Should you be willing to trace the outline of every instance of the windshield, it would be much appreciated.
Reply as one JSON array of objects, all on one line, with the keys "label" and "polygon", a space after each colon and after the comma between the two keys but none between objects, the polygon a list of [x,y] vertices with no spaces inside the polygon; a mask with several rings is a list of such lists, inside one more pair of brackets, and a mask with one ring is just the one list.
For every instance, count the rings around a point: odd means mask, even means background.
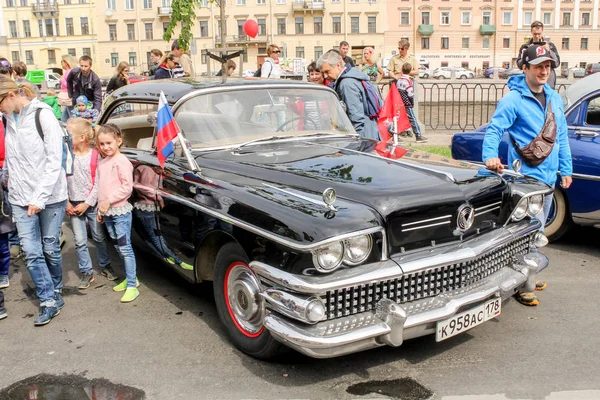
[{"label": "windshield", "polygon": [[178,109],[175,116],[177,123],[193,148],[226,147],[273,136],[284,137],[302,136],[313,133],[354,134],[354,130],[335,94],[325,90],[314,88],[299,89],[300,88],[264,88],[240,89],[196,96],[189,99]]}]

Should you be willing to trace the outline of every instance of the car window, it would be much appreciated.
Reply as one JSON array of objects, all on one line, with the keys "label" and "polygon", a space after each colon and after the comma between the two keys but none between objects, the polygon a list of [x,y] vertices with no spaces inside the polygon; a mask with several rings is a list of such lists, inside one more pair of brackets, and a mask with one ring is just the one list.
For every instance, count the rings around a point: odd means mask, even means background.
[{"label": "car window", "polygon": [[175,118],[184,135],[194,148],[224,147],[275,135],[282,136],[293,136],[317,132],[338,133],[345,134],[355,132],[334,93],[320,89],[301,89],[295,88],[271,88],[267,89],[257,88],[227,91],[198,95],[187,100],[176,112]]},{"label": "car window", "polygon": [[152,147],[152,140],[154,132],[154,123],[149,117],[150,114],[157,111],[157,104],[128,102],[120,105],[111,112],[106,122],[116,124],[123,131],[123,147],[137,148],[149,151]]},{"label": "car window", "polygon": [[589,101],[586,114],[586,124],[589,125],[600,126],[600,96]]}]

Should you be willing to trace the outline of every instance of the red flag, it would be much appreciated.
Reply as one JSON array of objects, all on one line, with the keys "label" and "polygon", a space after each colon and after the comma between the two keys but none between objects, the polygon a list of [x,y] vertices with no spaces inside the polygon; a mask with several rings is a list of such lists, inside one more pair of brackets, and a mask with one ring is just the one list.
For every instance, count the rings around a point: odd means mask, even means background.
[{"label": "red flag", "polygon": [[388,130],[388,125],[393,122],[394,117],[398,117],[397,128],[399,133],[408,130],[411,126],[410,122],[406,113],[405,107],[400,94],[394,81],[391,85],[390,90],[386,98],[383,106],[379,114],[378,127],[383,142],[390,140],[391,136]]}]

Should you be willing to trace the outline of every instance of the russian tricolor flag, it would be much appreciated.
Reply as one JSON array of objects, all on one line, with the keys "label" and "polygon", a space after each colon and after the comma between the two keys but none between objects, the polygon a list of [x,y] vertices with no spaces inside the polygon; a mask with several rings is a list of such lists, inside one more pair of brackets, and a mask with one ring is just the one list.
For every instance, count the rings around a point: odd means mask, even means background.
[{"label": "russian tricolor flag", "polygon": [[162,168],[164,168],[164,163],[167,157],[169,157],[174,151],[174,143],[178,138],[180,130],[175,120],[170,107],[163,92],[161,90],[157,115],[157,154],[159,163]]}]

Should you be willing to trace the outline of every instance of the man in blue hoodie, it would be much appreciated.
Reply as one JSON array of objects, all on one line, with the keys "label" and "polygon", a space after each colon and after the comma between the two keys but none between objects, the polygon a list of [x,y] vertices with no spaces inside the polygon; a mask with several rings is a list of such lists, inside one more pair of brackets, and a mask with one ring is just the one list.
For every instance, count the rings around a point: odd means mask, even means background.
[{"label": "man in blue hoodie", "polygon": [[[551,102],[557,125],[556,141],[552,151],[546,159],[536,167],[529,166],[519,156],[514,146],[509,144],[508,162],[510,166],[516,158],[522,161],[522,174],[538,179],[554,188],[559,170],[561,174],[561,187],[566,189],[572,184],[572,161],[568,138],[567,126],[562,99],[547,83],[555,60],[544,46],[531,45],[524,56],[523,68],[524,74],[511,77],[508,82],[510,92],[501,99],[487,129],[482,148],[482,157],[487,169],[502,172],[503,166],[498,154],[500,143],[505,132],[508,132],[510,136],[520,148],[527,146],[541,131],[545,122],[548,106]],[[535,293],[524,292],[517,294],[517,300],[523,304],[533,306],[540,304]],[[552,194],[545,196],[543,209],[536,218],[545,222],[552,202]],[[543,282],[537,282],[536,290],[543,290],[547,285]]]},{"label": "man in blue hoodie", "polygon": [[317,66],[325,78],[334,82],[333,89],[338,93],[340,100],[344,102],[346,106],[346,112],[356,131],[361,137],[381,141],[376,119],[371,119],[368,113],[367,94],[362,81],[371,84],[367,75],[356,68],[346,68],[346,64],[338,52],[334,50],[330,50],[320,57],[317,62]]}]

